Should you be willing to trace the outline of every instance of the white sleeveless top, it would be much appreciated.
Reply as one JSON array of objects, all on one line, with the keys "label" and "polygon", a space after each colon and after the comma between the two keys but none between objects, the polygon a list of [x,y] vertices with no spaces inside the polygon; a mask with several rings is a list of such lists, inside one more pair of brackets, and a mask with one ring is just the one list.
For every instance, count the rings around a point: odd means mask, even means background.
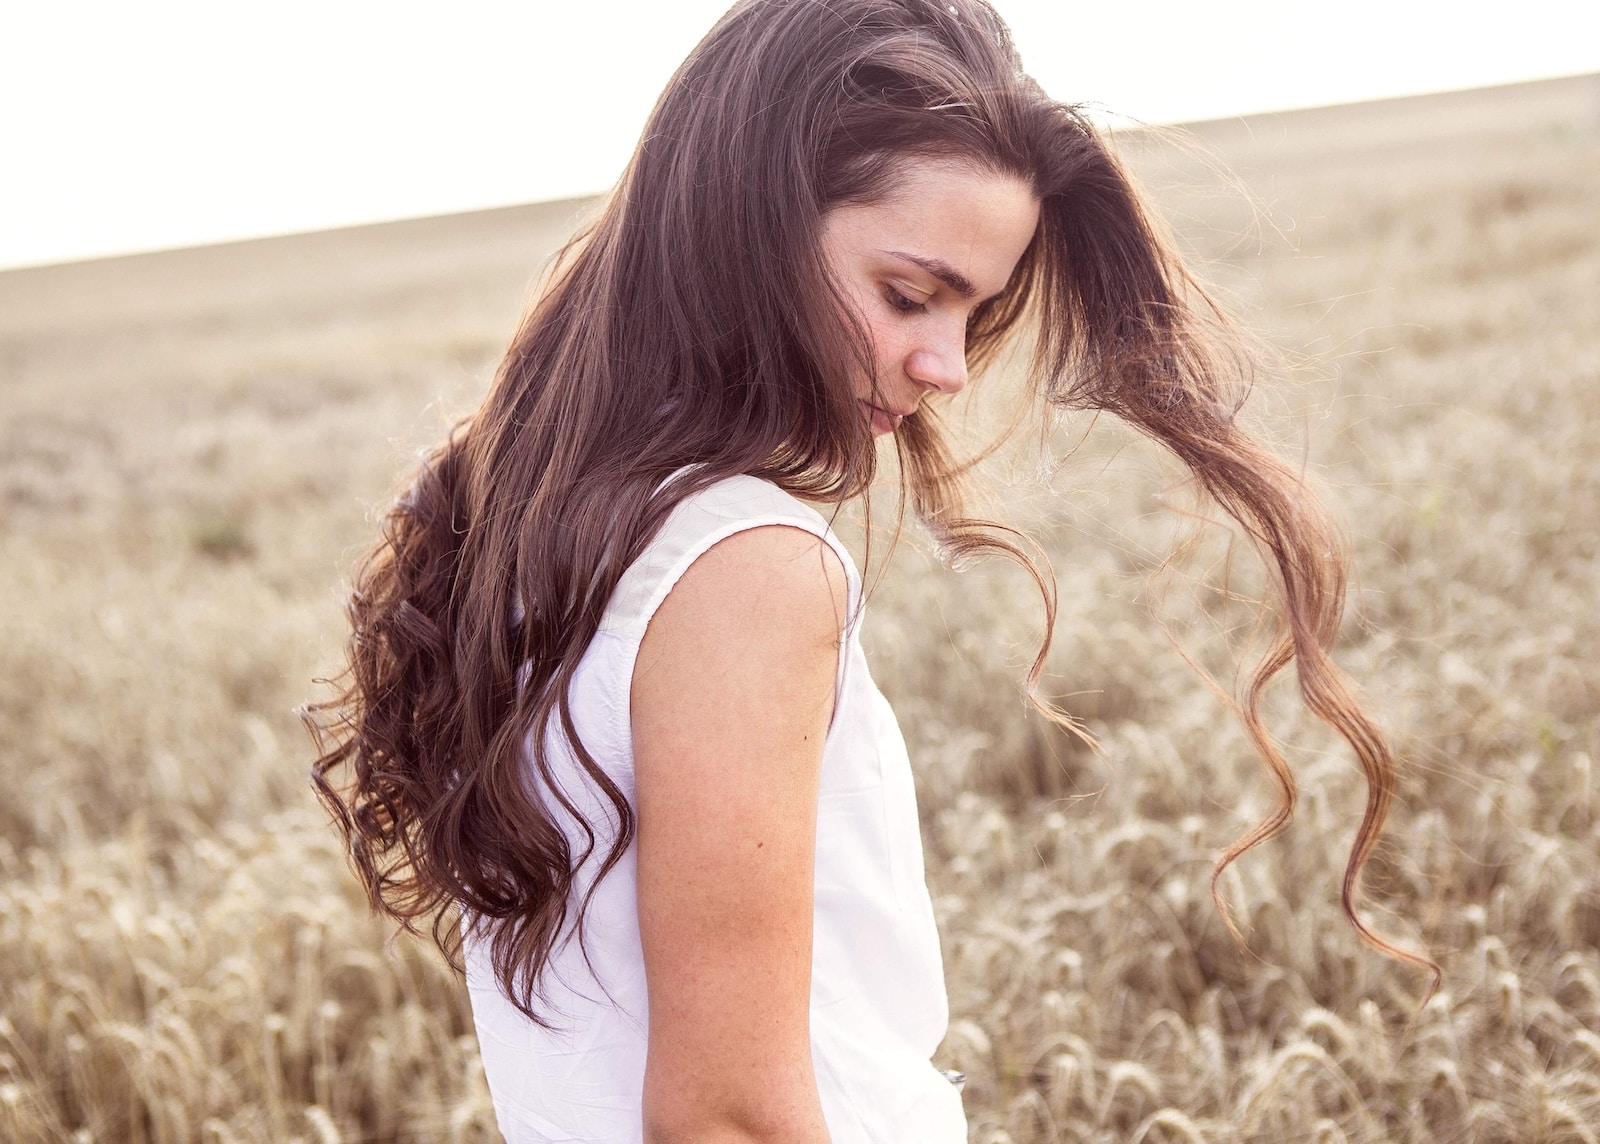
[{"label": "white sleeveless top", "polygon": [[[680,575],[712,545],[741,530],[768,525],[794,526],[819,536],[836,552],[848,575],[850,609],[842,639],[835,711],[823,748],[817,826],[810,1035],[821,1104],[833,1144],[965,1144],[966,1126],[958,1092],[929,1061],[946,1030],[947,1008],[937,932],[926,884],[910,764],[894,715],[870,677],[859,641],[861,579],[849,555],[817,512],[766,481],[735,476],[683,500],[623,577],[575,674],[570,698],[578,736],[632,804],[635,787],[629,703],[634,662],[649,621]],[[500,993],[483,943],[465,925],[467,977],[481,1053],[501,1130],[509,1144],[636,1144],[642,1140],[641,1097],[646,1053],[648,1001],[637,917],[636,847],[631,846],[594,891],[585,919],[585,955],[574,939],[559,944],[542,979],[544,1003],[535,1007],[555,1028],[546,1030],[526,1018]],[[552,767],[565,793],[598,829],[594,854],[577,873],[576,892],[586,892],[615,832],[615,812],[589,781],[558,731],[548,737]],[[582,853],[582,837],[570,822],[566,828],[576,854]],[[559,813],[559,802],[545,794],[542,801]]]}]

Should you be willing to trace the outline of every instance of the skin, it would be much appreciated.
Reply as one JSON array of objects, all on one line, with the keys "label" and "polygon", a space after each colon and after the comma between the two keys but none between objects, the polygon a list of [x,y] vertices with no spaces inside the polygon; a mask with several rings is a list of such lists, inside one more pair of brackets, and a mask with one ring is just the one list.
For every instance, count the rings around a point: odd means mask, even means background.
[{"label": "skin", "polygon": [[[739,532],[712,547],[686,571],[653,617],[640,648],[631,688],[636,780],[639,917],[650,1003],[648,1053],[643,1096],[644,1136],[649,1144],[783,1141],[787,1144],[824,1144],[829,1139],[813,1073],[809,1029],[816,821],[823,741],[831,718],[847,588],[840,561],[819,537],[791,527],[765,527]],[[863,378],[857,395],[876,432],[889,432],[928,395],[956,393],[966,384],[965,326],[975,305],[1004,288],[1037,223],[1037,205],[1024,184],[961,164],[907,161],[890,196],[874,204],[841,208],[825,217],[821,241],[832,272],[873,341],[876,376]]]},{"label": "skin", "polygon": [[1038,226],[1039,204],[1028,185],[1015,177],[994,174],[965,163],[943,160],[906,160],[888,196],[874,203],[840,207],[825,215],[820,238],[823,253],[836,280],[867,332],[874,351],[876,376],[861,378],[856,394],[876,434],[891,432],[930,395],[958,393],[968,381],[965,347],[967,321],[979,303],[1002,292]]}]

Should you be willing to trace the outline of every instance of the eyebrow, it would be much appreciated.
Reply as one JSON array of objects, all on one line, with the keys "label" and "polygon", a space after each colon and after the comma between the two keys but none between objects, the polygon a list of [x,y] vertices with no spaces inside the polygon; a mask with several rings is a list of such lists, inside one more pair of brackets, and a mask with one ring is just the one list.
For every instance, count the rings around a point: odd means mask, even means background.
[{"label": "eyebrow", "polygon": [[923,269],[965,299],[975,298],[977,290],[969,279],[943,260],[902,251],[887,250],[883,253],[909,262]]}]

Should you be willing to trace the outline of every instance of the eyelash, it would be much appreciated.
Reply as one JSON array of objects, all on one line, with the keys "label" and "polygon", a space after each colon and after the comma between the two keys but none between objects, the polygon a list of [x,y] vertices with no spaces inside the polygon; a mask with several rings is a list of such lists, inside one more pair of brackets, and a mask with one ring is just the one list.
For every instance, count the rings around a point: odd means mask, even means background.
[{"label": "eyelash", "polygon": [[927,312],[927,304],[913,301],[891,286],[885,285],[885,295],[888,303],[893,309],[902,314],[919,314]]}]

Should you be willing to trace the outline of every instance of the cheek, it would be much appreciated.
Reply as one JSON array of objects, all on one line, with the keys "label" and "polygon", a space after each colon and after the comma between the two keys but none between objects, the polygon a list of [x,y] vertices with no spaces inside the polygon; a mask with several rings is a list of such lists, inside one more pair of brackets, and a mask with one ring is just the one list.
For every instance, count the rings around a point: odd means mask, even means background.
[{"label": "cheek", "polygon": [[[881,377],[886,362],[893,354],[892,348],[895,332],[873,308],[876,298],[857,290],[850,293],[849,302],[853,311],[846,320],[866,336],[872,372]],[[872,377],[862,377],[857,380],[856,388],[858,396],[868,396],[872,385]]]},{"label": "cheek", "polygon": [[893,367],[903,354],[905,332],[903,327],[896,323],[880,320],[868,322],[866,327],[872,342],[872,352],[877,375],[880,381],[893,376]]}]

